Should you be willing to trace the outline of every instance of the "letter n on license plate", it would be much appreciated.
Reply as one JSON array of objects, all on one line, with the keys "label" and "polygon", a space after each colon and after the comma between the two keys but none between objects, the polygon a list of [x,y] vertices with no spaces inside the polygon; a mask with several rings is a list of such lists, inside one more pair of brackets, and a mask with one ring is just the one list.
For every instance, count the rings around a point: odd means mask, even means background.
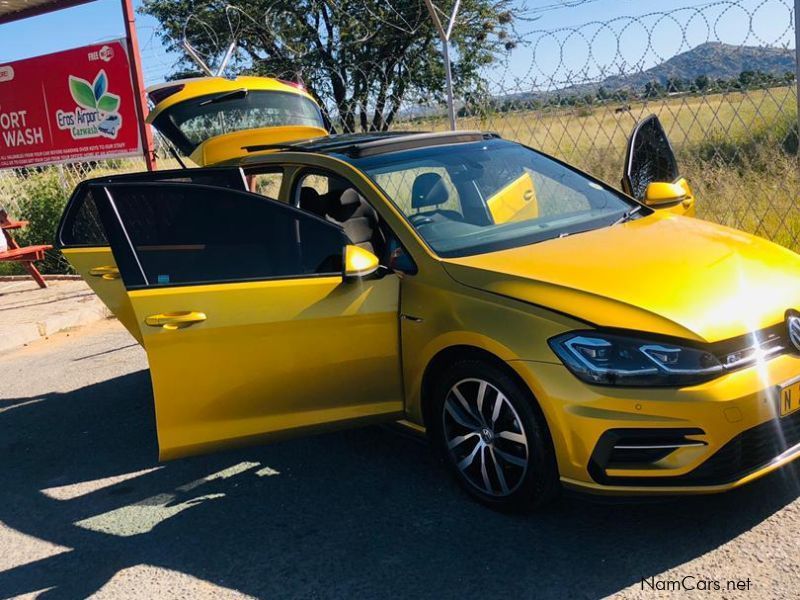
[{"label": "letter n on license plate", "polygon": [[782,418],[800,409],[800,381],[796,381],[779,387],[779,413]]}]

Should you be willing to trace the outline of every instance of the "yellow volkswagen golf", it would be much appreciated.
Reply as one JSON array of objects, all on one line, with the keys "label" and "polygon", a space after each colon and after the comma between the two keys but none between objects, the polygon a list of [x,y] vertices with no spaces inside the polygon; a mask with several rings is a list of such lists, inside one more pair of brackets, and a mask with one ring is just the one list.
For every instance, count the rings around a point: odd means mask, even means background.
[{"label": "yellow volkswagen golf", "polygon": [[[81,183],[68,204],[57,237],[64,253],[147,352],[152,378],[160,455],[167,459],[278,437],[373,422],[398,421],[427,432],[457,480],[477,499],[496,508],[534,507],[552,499],[562,486],[600,493],[667,494],[728,491],[776,469],[800,454],[800,256],[767,241],[691,217],[695,203],[657,119],[643,121],[630,140],[622,192],[528,147],[477,131],[433,134],[385,133],[327,136],[316,104],[300,90],[272,86],[269,91],[242,87],[205,96],[161,89],[173,102],[156,109],[153,123],[206,167],[109,177]],[[247,121],[247,115],[284,129],[284,141],[219,126]]]}]

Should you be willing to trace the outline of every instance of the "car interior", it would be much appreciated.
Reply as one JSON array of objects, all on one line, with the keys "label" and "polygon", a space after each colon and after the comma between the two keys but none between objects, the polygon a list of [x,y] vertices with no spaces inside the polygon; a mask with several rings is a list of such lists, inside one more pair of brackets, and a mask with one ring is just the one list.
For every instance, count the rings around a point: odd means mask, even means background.
[{"label": "car interior", "polygon": [[351,243],[375,254],[382,259],[386,256],[387,246],[387,239],[377,213],[361,194],[346,180],[340,177],[315,175],[304,177],[298,190],[297,203],[300,208],[330,222],[341,226]]}]

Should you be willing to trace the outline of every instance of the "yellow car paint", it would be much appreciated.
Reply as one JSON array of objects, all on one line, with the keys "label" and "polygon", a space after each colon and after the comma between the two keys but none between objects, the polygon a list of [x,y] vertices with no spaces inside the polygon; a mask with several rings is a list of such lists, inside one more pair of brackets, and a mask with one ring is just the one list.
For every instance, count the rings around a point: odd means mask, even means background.
[{"label": "yellow car paint", "polygon": [[212,137],[199,145],[192,153],[189,158],[196,164],[201,166],[218,164],[231,159],[239,158],[248,153],[247,147],[281,144],[303,139],[324,137],[328,134],[326,130],[321,128],[308,126],[279,126],[237,131]]},{"label": "yellow car paint", "polygon": [[685,199],[686,195],[683,187],[675,183],[657,182],[652,182],[647,187],[645,193],[644,203],[649,206],[654,207],[658,207],[667,204],[673,204],[681,201]]},{"label": "yellow car paint", "polygon": [[[160,457],[166,459],[202,452],[288,430],[299,430],[324,424],[371,417],[398,418],[403,412],[397,319],[399,296],[399,278],[392,274],[379,280],[344,283],[341,277],[329,277],[148,289],[129,292],[130,300],[142,331],[143,343],[149,359],[155,401]],[[153,325],[145,325],[149,317],[202,311],[204,317],[181,328],[169,327],[169,319],[152,319]]]},{"label": "yellow car paint", "polygon": [[[786,249],[763,239],[701,220],[677,217],[668,213],[657,212],[650,216],[623,224],[500,252],[449,260],[445,263],[447,271],[457,280],[467,285],[581,317],[594,325],[644,331],[706,342],[716,342],[782,322],[787,308],[800,306],[800,256]],[[619,276],[624,266],[625,277]]]},{"label": "yellow car paint", "polygon": [[[438,357],[471,349],[504,363],[523,381],[542,410],[550,430],[563,484],[598,493],[689,493],[723,491],[766,474],[797,456],[787,456],[727,484],[715,486],[671,485],[641,487],[598,484],[586,468],[600,433],[618,427],[702,427],[705,447],[682,449],[649,470],[625,474],[667,477],[686,473],[745,429],[776,419],[770,392],[774,387],[800,375],[800,357],[790,353],[696,386],[677,389],[600,388],[582,383],[564,367],[546,342],[552,337],[578,328],[615,327],[708,342],[730,339],[781,322],[787,309],[800,309],[800,256],[767,241],[731,229],[674,214],[694,214],[694,199],[684,179],[685,199],[638,220],[525,247],[455,259],[438,257],[378,187],[350,164],[332,156],[294,152],[260,152],[235,162],[246,170],[278,166],[287,169],[280,199],[285,202],[292,184],[307,168],[335,173],[350,180],[403,245],[418,267],[417,274],[347,281],[339,277],[159,288],[126,292],[119,281],[88,277],[89,268],[114,264],[107,249],[68,250],[64,253],[132,333],[138,330],[148,354],[153,381],[161,458],[172,458],[283,434],[370,420],[403,419],[419,431],[426,426],[425,378]],[[207,318],[173,329],[145,325],[148,317],[201,312]],[[525,188],[527,180],[511,184]]]},{"label": "yellow car paint", "polygon": [[369,251],[354,245],[349,245],[345,247],[344,256],[344,276],[350,278],[357,278],[366,276],[375,272],[379,267],[379,258]]},{"label": "yellow car paint", "polygon": [[521,221],[539,217],[539,207],[534,182],[530,174],[526,172],[487,200],[486,204],[495,224],[499,224],[516,221]]},{"label": "yellow car paint", "polygon": [[654,182],[649,184],[646,190],[644,202],[648,206],[680,215],[687,216],[695,216],[696,209],[694,196],[688,182],[685,178],[680,178],[677,182],[673,183],[661,182]]},{"label": "yellow car paint", "polygon": [[[773,384],[789,381],[800,372],[800,357],[785,355],[771,360],[766,364],[731,373],[710,382],[676,391],[672,389],[649,389],[644,394],[640,389],[587,386],[571,376],[563,365],[521,361],[510,363],[532,389],[538,398],[546,397],[553,402],[540,403],[550,425],[561,477],[573,487],[584,487],[589,491],[623,492],[641,494],[704,492],[725,491],[746,482],[738,479],[726,484],[703,487],[689,486],[627,486],[597,486],[585,470],[595,444],[603,432],[609,429],[628,427],[699,427],[707,433],[693,438],[706,442],[707,446],[680,450],[646,471],[633,469],[606,473],[631,477],[670,477],[690,472],[742,431],[763,423],[776,420],[776,399],[772,389]],[[763,475],[773,470],[774,464],[758,471]],[[750,475],[739,479],[752,480]]]},{"label": "yellow car paint", "polygon": [[89,286],[104,303],[111,312],[137,341],[142,344],[142,334],[125,287],[120,278],[107,278],[101,273],[95,275],[90,272],[93,270],[108,267],[116,268],[116,263],[110,248],[106,247],[78,248],[64,249],[62,252],[71,265],[83,278]]}]

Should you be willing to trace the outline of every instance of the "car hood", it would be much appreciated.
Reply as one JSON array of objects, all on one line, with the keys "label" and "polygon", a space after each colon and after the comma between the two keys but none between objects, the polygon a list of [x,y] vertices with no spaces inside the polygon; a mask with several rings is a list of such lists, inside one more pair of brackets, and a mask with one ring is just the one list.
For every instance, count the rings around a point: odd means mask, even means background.
[{"label": "car hood", "polygon": [[745,233],[697,219],[656,213],[627,223],[517,248],[445,261],[445,269],[456,280],[465,285],[538,305],[573,316],[597,326],[639,330],[708,342],[727,339],[775,324],[783,320],[788,309],[800,309],[800,256],[775,244]]}]

